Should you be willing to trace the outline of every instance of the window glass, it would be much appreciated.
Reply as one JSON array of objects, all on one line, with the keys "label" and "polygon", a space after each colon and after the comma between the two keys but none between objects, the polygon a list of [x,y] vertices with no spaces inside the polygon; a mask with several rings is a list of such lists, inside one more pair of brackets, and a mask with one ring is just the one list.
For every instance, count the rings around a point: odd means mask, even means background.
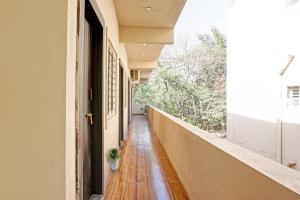
[{"label": "window glass", "polygon": [[299,105],[299,86],[289,86],[287,89],[288,107],[289,106],[295,106]]},{"label": "window glass", "polygon": [[108,85],[107,83],[108,89],[108,115],[111,115],[116,113],[116,76],[117,64],[116,53],[111,43],[109,43],[108,52]]}]

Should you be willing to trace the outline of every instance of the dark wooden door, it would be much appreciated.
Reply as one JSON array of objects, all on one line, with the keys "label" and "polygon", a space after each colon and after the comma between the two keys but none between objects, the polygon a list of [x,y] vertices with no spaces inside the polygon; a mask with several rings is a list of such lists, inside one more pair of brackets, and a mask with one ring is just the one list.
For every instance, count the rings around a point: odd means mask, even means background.
[{"label": "dark wooden door", "polygon": [[87,20],[85,20],[84,25],[84,55],[83,59],[84,59],[83,65],[81,73],[81,86],[80,91],[81,105],[81,109],[82,133],[82,151],[83,167],[82,165],[83,173],[83,199],[88,199],[91,194],[91,142],[90,137],[91,127],[93,122],[91,110],[91,101],[89,95],[89,91],[91,88],[91,37],[90,26]]},{"label": "dark wooden door", "polygon": [[119,146],[122,146],[122,143],[124,139],[124,75],[123,68],[120,63],[119,68]]},{"label": "dark wooden door", "polygon": [[103,28],[89,1],[85,1],[85,17],[83,25],[83,47],[81,50],[82,60],[79,71],[79,84],[80,82],[79,91],[79,112],[80,122],[79,126],[80,134],[79,138],[80,142],[80,192],[80,199],[85,200],[89,200],[91,196],[103,194],[103,150],[102,117],[102,112],[103,98],[102,94],[103,88],[103,81],[102,77],[103,73]]}]

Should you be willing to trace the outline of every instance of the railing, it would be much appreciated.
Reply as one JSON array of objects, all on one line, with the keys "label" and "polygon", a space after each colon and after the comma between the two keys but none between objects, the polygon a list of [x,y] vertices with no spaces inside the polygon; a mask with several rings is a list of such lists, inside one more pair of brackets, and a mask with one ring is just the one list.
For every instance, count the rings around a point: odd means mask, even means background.
[{"label": "railing", "polygon": [[154,107],[148,107],[148,114],[149,123],[152,130],[157,136],[160,142],[164,148],[171,162],[183,184],[190,198],[197,200],[280,200],[293,200],[300,199],[300,173],[247,150],[239,146],[204,131],[185,122]]}]

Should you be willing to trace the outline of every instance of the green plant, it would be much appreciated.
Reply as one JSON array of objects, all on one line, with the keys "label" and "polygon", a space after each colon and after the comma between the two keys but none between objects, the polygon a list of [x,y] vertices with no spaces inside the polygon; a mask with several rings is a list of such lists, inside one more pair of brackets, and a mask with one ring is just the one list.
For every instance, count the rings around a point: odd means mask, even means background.
[{"label": "green plant", "polygon": [[120,157],[120,156],[119,152],[117,148],[113,148],[110,152],[109,157],[109,159],[115,161],[119,159]]},{"label": "green plant", "polygon": [[188,38],[183,38],[178,41],[171,47],[165,49],[158,63],[158,67],[154,69],[147,83],[135,86],[134,95],[134,102],[140,104],[149,104],[167,112],[172,115],[210,132],[221,133],[226,133],[226,119],[227,119],[226,104],[226,37],[216,29],[212,29],[210,33],[198,35],[199,41],[194,41]]}]

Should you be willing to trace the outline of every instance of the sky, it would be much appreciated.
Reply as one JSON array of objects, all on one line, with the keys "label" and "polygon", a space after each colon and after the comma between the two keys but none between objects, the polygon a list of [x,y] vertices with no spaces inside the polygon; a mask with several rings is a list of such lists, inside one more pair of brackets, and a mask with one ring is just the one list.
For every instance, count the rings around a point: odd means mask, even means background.
[{"label": "sky", "polygon": [[186,4],[181,14],[175,27],[175,38],[185,35],[195,36],[196,34],[209,32],[212,27],[214,27],[225,33],[226,31],[226,14],[228,6],[228,0],[187,0]]}]

